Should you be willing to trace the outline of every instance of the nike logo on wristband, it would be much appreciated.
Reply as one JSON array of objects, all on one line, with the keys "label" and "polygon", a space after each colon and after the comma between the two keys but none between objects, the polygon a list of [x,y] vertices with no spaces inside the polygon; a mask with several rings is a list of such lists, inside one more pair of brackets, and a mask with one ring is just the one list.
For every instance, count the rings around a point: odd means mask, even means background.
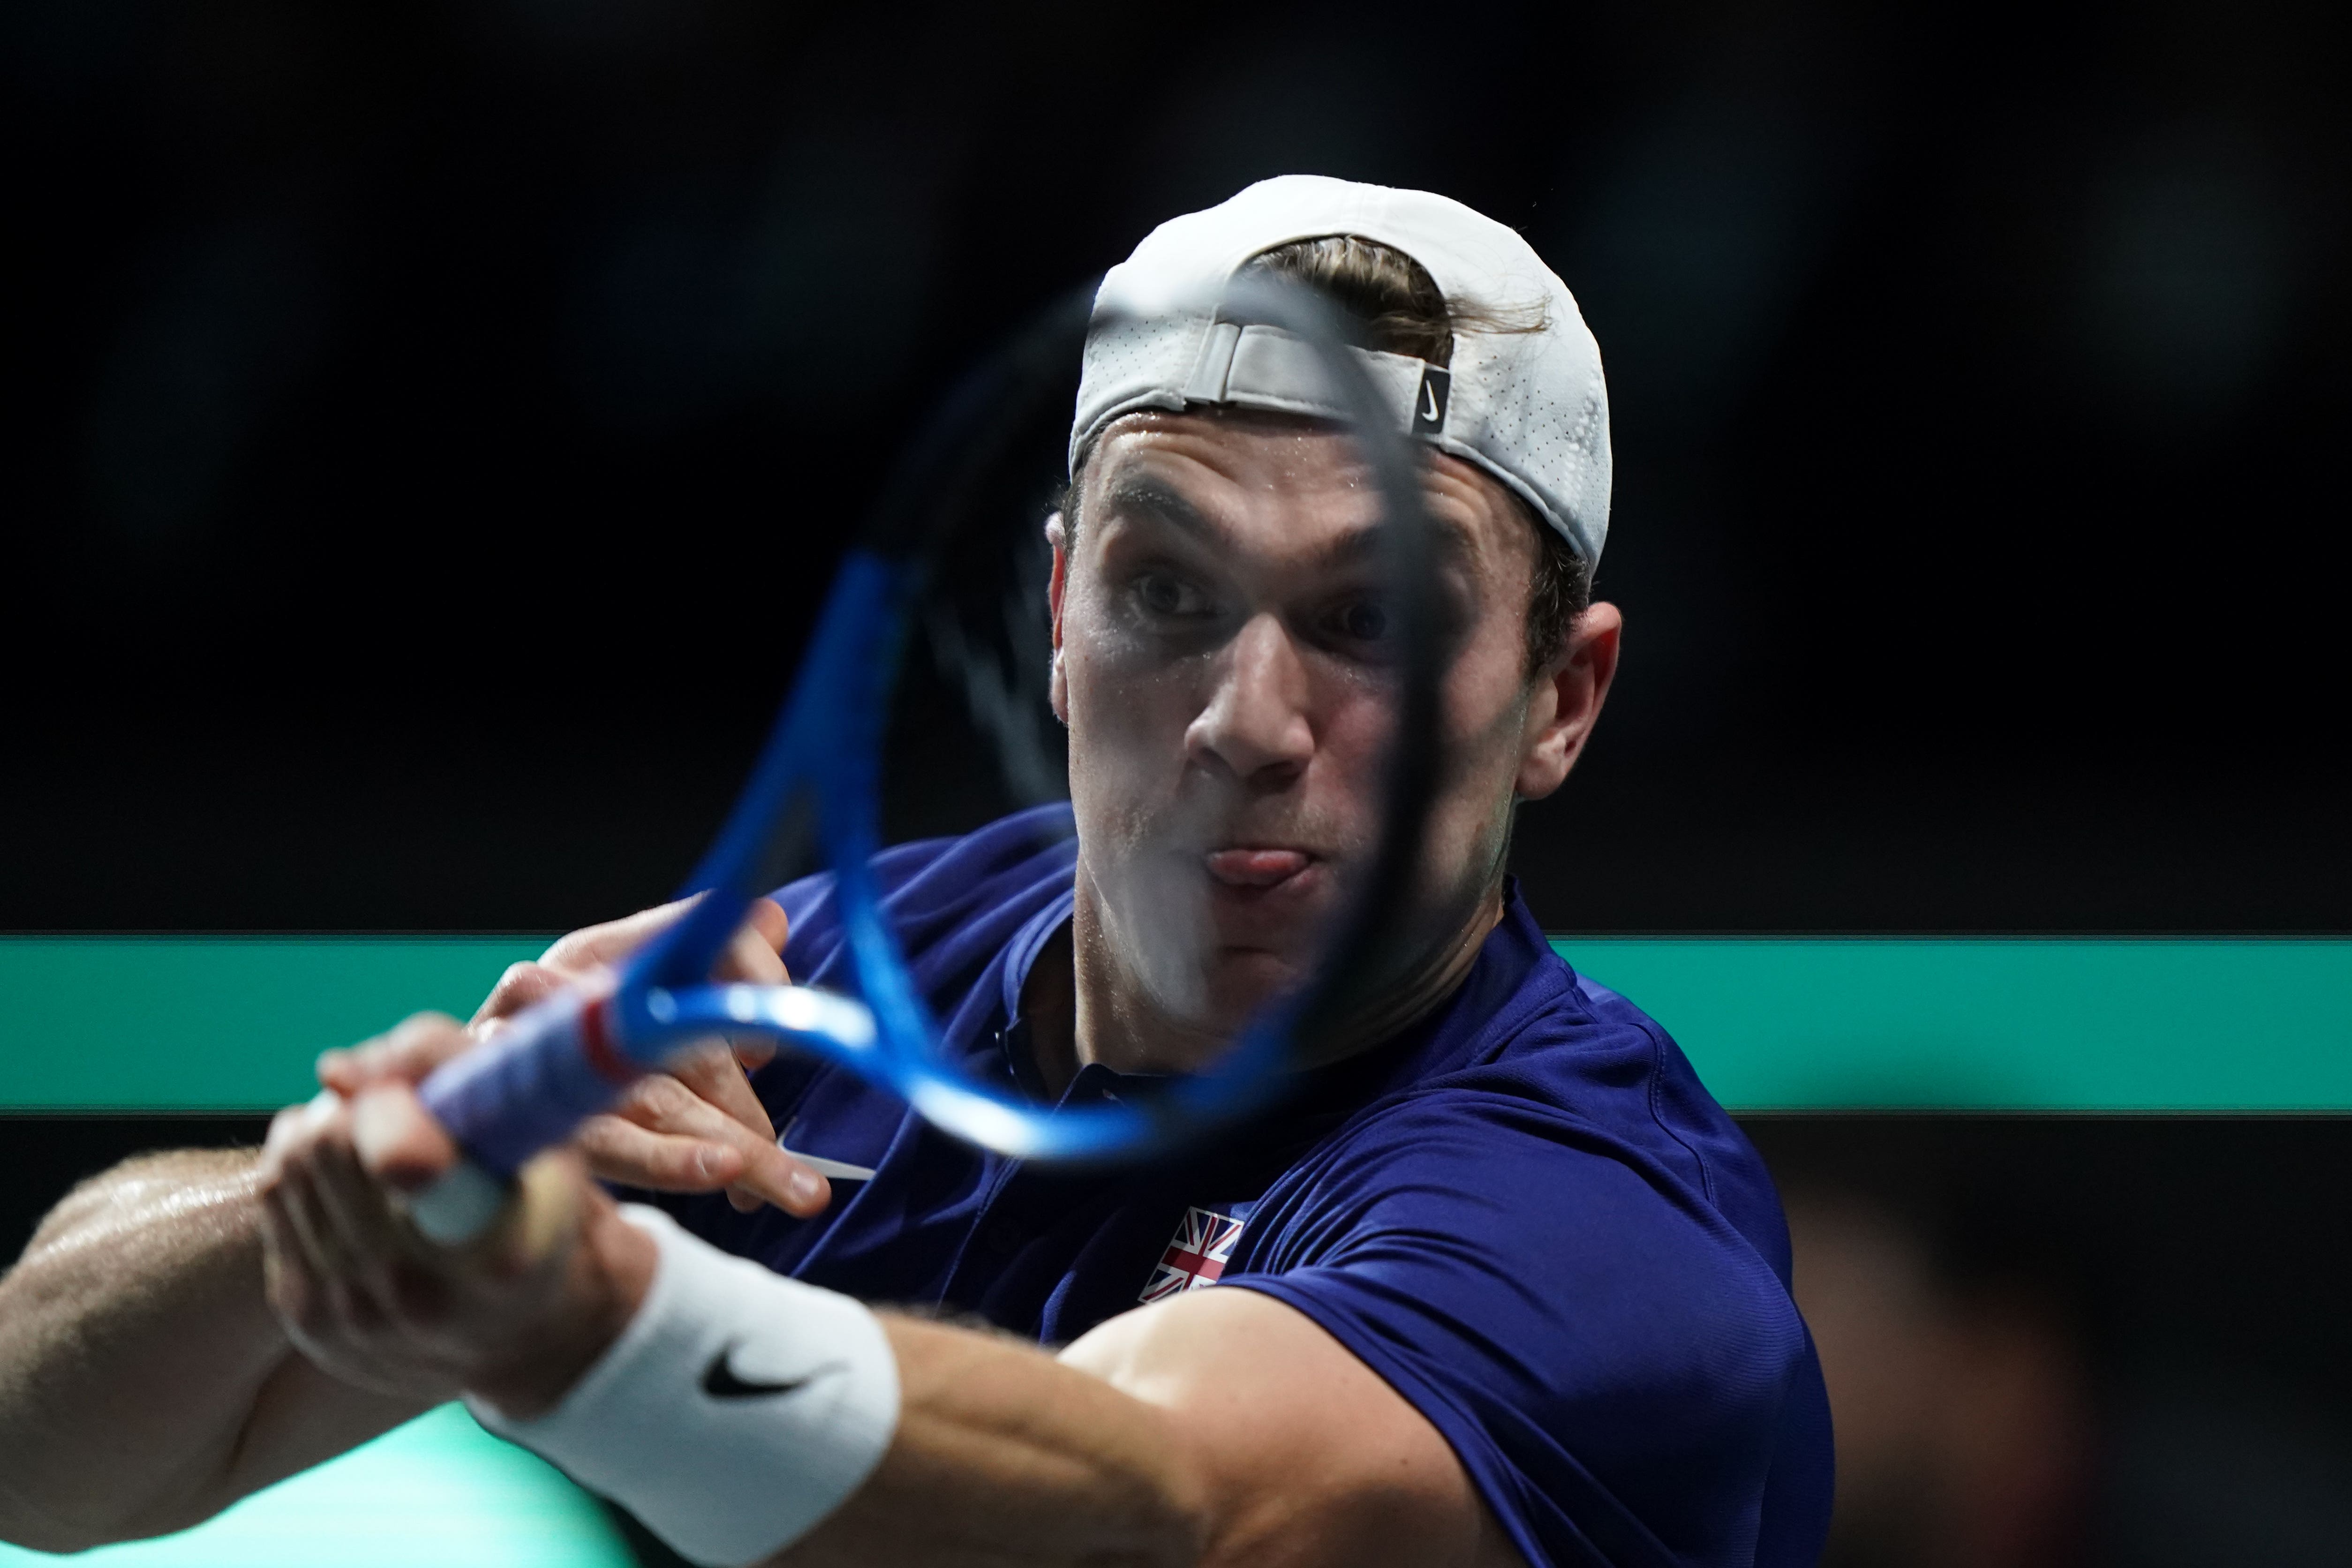
[{"label": "nike logo on wristband", "polygon": [[738,1346],[730,1344],[716,1354],[706,1366],[700,1379],[700,1388],[709,1397],[720,1400],[771,1396],[794,1393],[826,1374],[846,1370],[845,1363],[837,1361],[824,1363],[798,1378],[778,1382],[755,1382],[740,1377],[731,1366],[731,1356]]}]

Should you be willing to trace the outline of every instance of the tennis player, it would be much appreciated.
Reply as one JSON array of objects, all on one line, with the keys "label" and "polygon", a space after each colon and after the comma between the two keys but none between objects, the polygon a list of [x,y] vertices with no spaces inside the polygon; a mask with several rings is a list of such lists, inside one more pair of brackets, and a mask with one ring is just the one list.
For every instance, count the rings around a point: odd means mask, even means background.
[{"label": "tennis player", "polygon": [[[406,1225],[401,1202],[456,1157],[408,1088],[474,1036],[432,1016],[323,1064],[320,1098],[279,1116],[259,1157],[184,1155],[129,1166],[66,1200],[0,1290],[0,1535],[52,1549],[177,1528],[459,1393],[488,1425],[541,1451],[701,1563],[1803,1564],[1818,1555],[1829,1511],[1831,1434],[1777,1198],[1758,1157],[1657,1026],[1555,956],[1503,869],[1516,805],[1558,790],[1591,734],[1615,671],[1620,616],[1586,593],[1608,521],[1609,459],[1601,366],[1570,294],[1516,233],[1441,196],[1292,176],[1161,226],[1109,280],[1129,299],[1192,299],[1249,266],[1320,283],[1362,324],[1366,363],[1426,453],[1424,485],[1461,632],[1445,678],[1447,761],[1402,952],[1372,1005],[1275,1112],[1208,1147],[1136,1172],[1067,1173],[972,1151],[842,1069],[788,1056],[751,1066],[708,1051],[530,1170],[502,1225],[465,1250],[434,1249]],[[1070,731],[1072,804],[883,857],[887,905],[956,1058],[1051,1104],[1081,1104],[1202,1063],[1255,1006],[1306,973],[1326,919],[1378,835],[1384,613],[1362,564],[1375,506],[1309,349],[1276,331],[1177,308],[1090,337],[1053,544],[1053,704]],[[829,881],[818,877],[762,905],[730,962],[746,978],[848,984]],[[587,983],[674,910],[576,934],[500,984],[475,1032],[561,983]],[[590,1172],[644,1191],[619,1204]]]}]

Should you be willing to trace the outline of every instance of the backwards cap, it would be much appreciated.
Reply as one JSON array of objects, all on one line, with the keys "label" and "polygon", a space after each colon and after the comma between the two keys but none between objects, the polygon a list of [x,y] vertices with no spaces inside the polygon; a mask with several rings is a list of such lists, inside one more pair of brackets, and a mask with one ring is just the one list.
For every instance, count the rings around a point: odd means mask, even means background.
[{"label": "backwards cap", "polygon": [[[1449,367],[1391,353],[1356,350],[1403,430],[1490,473],[1519,496],[1591,566],[1597,564],[1607,532],[1612,473],[1605,384],[1597,346],[1567,288],[1516,231],[1444,196],[1309,175],[1289,175],[1256,183],[1221,205],[1161,224],[1102,283],[1087,340],[1069,451],[1071,465],[1111,421],[1136,410],[1234,406],[1334,418],[1347,416],[1313,346],[1271,327],[1226,320],[1213,307],[1225,284],[1255,256],[1294,241],[1352,235],[1407,254],[1428,272],[1458,317]],[[1543,323],[1538,331],[1479,331],[1479,317]]]}]

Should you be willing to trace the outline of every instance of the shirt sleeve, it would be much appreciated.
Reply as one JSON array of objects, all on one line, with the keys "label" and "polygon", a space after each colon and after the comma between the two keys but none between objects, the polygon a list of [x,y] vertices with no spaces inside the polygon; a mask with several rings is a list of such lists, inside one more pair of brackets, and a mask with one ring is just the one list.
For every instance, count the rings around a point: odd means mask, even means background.
[{"label": "shirt sleeve", "polygon": [[1257,1208],[1224,1281],[1284,1300],[1333,1335],[1433,1423],[1531,1564],[1748,1564],[1758,1562],[1768,1481],[1820,1384],[1803,1324],[1773,1269],[1704,1199],[1643,1155],[1557,1111],[1492,1095],[1435,1095],[1380,1114],[1286,1177]]}]

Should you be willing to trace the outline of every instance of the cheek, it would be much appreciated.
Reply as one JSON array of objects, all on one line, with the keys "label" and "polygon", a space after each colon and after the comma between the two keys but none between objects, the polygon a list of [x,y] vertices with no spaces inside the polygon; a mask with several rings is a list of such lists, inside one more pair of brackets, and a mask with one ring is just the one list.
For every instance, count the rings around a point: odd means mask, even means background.
[{"label": "cheek", "polygon": [[1517,647],[1499,651],[1474,649],[1456,664],[1445,685],[1446,763],[1433,810],[1430,834],[1433,848],[1456,862],[1465,857],[1483,864],[1495,837],[1506,829],[1515,800],[1528,710],[1528,688],[1522,677]]},{"label": "cheek", "polygon": [[1192,671],[1144,660],[1118,638],[1089,628],[1066,626],[1062,661],[1074,792],[1086,781],[1127,784],[1169,772],[1171,763],[1181,763],[1187,730],[1197,711]]},{"label": "cheek", "polygon": [[1515,636],[1506,639],[1488,627],[1458,657],[1444,683],[1443,724],[1446,733],[1451,775],[1468,774],[1483,777],[1498,770],[1515,779],[1523,745],[1529,692],[1524,667],[1524,647]]}]

